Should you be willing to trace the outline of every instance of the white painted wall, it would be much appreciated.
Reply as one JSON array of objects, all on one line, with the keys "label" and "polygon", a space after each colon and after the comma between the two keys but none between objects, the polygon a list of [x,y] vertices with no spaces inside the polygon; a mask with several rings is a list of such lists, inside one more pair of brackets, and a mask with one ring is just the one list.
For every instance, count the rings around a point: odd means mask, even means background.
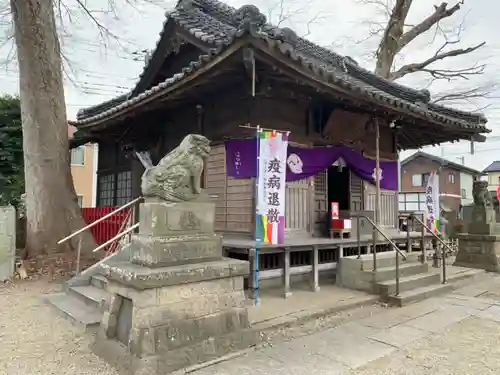
[{"label": "white painted wall", "polygon": [[461,194],[465,189],[465,194],[466,198],[461,197],[461,203],[463,206],[468,205],[473,203],[473,197],[472,193],[473,189],[473,176],[467,173],[461,172],[460,174]]}]

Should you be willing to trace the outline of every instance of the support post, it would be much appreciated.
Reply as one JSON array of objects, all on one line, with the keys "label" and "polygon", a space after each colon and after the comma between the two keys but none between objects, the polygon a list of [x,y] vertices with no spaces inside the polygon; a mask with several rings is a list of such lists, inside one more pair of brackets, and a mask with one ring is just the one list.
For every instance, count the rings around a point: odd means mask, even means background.
[{"label": "support post", "polygon": [[357,249],[357,258],[360,259],[361,257],[361,245],[360,226],[360,218],[358,215],[356,218],[356,225]]},{"label": "support post", "polygon": [[412,250],[412,243],[410,227],[410,217],[408,217],[407,220],[407,251],[409,254]]},{"label": "support post", "polygon": [[[378,118],[374,117],[375,127],[375,145],[376,157],[375,178],[376,190],[375,211],[374,215],[375,223],[380,228],[380,200],[381,196],[380,179],[380,134],[379,123]],[[378,237],[378,232],[377,235]]]},{"label": "support post", "polygon": [[290,252],[288,248],[285,248],[283,254],[283,276],[284,294],[284,298],[288,298],[292,295],[291,288],[291,279],[290,258]]},{"label": "support post", "polygon": [[376,245],[377,247],[377,230],[374,225],[372,235],[372,242],[373,260],[373,271],[376,271],[377,269],[377,259],[376,254],[377,250]]},{"label": "support post", "polygon": [[312,286],[312,291],[315,292],[319,292],[320,288],[319,283],[319,250],[317,246],[313,246],[312,268],[312,278],[311,282]]},{"label": "support post", "polygon": [[82,234],[78,235],[78,245],[77,250],[76,269],[76,274],[77,276],[80,272],[80,260],[81,256],[82,238]]},{"label": "support post", "polygon": [[[380,229],[380,200],[381,196],[380,181],[380,131],[378,118],[374,116],[375,134],[375,146],[376,156],[375,179],[376,190],[375,203],[375,208],[374,217],[375,225]],[[373,253],[373,266],[374,272],[377,268],[376,260],[376,256],[377,250],[376,245],[378,241],[378,231],[374,226],[373,231],[373,246],[374,244]]]},{"label": "support post", "polygon": [[[447,248],[444,246],[438,241],[441,252],[442,264],[442,276],[443,278],[442,283],[445,284],[447,283],[446,266],[446,256]],[[440,233],[440,238],[443,239],[441,234]]]},{"label": "support post", "polygon": [[248,280],[248,285],[250,292],[250,297],[255,300],[255,304],[257,304],[256,297],[258,297],[258,290],[257,290],[259,286],[256,282],[258,276],[257,275],[257,271],[255,266],[256,264],[256,250],[255,248],[251,248],[248,253],[248,257],[250,272]]},{"label": "support post", "polygon": [[421,227],[421,238],[420,243],[422,255],[421,253],[421,263],[423,264],[427,262],[426,248],[425,233],[424,220],[422,220]]}]

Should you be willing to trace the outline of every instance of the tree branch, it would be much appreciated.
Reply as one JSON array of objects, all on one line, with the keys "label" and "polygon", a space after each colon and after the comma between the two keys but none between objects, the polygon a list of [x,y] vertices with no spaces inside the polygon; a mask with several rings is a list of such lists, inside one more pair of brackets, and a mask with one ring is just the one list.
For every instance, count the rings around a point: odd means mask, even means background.
[{"label": "tree branch", "polygon": [[[443,48],[447,45],[455,43],[446,42],[441,48],[439,48],[435,55],[424,61],[419,63],[412,63],[403,66],[389,75],[389,80],[397,80],[410,73],[421,72],[434,73],[441,78],[445,78],[445,74],[442,74],[447,70],[437,70],[425,69],[430,65],[436,62],[450,57],[454,57],[471,53],[484,46],[487,42],[483,42],[475,46],[463,49],[454,49],[446,52],[442,52]],[[479,66],[462,70],[461,75],[459,70],[455,71],[454,77],[465,78],[463,76],[481,74],[484,70],[484,64]],[[448,70],[451,75],[447,78],[451,78],[453,70]],[[435,73],[440,71],[441,74]]]},{"label": "tree branch", "polygon": [[[463,105],[464,103],[472,105],[477,105],[476,99],[497,99],[499,95],[493,95],[498,89],[498,85],[490,83],[485,84],[481,85],[470,88],[460,89],[454,88],[449,90],[449,91],[438,94],[433,97],[432,103],[439,104]],[[490,105],[480,107],[484,109]]]},{"label": "tree branch", "polygon": [[406,46],[417,37],[421,35],[429,30],[435,25],[439,23],[443,19],[449,17],[456,13],[464,3],[464,0],[462,0],[450,8],[446,7],[449,5],[445,2],[442,2],[439,6],[435,6],[435,12],[429,16],[424,20],[420,23],[412,28],[401,36],[398,43],[400,51],[402,49]]}]

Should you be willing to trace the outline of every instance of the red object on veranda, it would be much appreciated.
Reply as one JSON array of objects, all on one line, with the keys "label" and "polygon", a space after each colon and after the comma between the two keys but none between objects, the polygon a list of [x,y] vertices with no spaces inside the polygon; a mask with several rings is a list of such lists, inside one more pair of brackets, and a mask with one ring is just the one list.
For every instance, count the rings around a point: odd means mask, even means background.
[{"label": "red object on veranda", "polygon": [[497,187],[496,194],[497,198],[499,201],[500,203],[500,183]]}]

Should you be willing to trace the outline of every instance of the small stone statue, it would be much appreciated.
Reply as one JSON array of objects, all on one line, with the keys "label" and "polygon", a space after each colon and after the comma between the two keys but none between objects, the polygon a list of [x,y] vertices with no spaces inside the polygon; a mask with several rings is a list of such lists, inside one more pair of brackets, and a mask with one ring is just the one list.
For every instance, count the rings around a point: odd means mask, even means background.
[{"label": "small stone statue", "polygon": [[471,234],[490,234],[498,231],[496,223],[495,213],[490,194],[487,189],[488,185],[488,181],[473,181],[473,193],[474,205],[472,211],[472,216],[471,221],[468,226],[468,232]]},{"label": "small stone statue", "polygon": [[474,205],[487,208],[492,208],[493,206],[492,200],[489,192],[488,191],[488,181],[473,181],[473,193]]},{"label": "small stone statue", "polygon": [[146,169],[142,177],[141,189],[144,197],[156,197],[170,203],[190,201],[199,197],[202,192],[201,185],[201,176],[204,166],[204,160],[208,157],[210,150],[209,141],[205,136],[194,134],[190,134],[185,137],[179,146],[162,158],[156,166],[150,165],[145,165]]}]

